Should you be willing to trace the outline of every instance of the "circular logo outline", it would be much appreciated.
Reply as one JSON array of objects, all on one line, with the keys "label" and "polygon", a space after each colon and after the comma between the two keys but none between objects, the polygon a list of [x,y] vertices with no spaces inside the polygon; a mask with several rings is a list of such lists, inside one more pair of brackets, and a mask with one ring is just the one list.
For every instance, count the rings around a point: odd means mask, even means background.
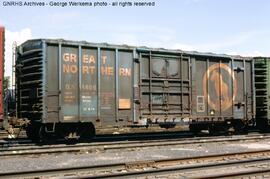
[{"label": "circular logo outline", "polygon": [[[235,100],[235,96],[237,95],[237,82],[235,78],[234,72],[228,65],[221,63],[217,63],[210,66],[205,73],[203,77],[203,90],[204,98],[207,99],[208,105],[212,107],[215,110],[219,109],[219,107],[221,108],[220,110],[224,111],[231,107],[233,105],[232,102],[233,101]],[[217,106],[216,107],[216,103],[212,102],[210,97],[208,91],[209,90],[207,85],[209,82],[209,75],[217,69],[219,69],[217,70],[223,69],[230,75],[233,82],[233,97],[229,99],[229,101],[225,103],[225,104],[220,101],[221,100],[220,96],[222,95],[223,91],[221,85],[219,88],[220,92],[218,101],[221,102],[221,107],[220,104]],[[221,83],[220,81],[222,80],[222,76],[219,72],[219,83]]]}]

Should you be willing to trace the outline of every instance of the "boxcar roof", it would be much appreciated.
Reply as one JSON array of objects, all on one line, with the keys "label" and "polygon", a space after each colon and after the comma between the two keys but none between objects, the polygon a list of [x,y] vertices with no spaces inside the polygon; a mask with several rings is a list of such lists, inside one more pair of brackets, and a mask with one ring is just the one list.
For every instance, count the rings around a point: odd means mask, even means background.
[{"label": "boxcar roof", "polygon": [[245,57],[238,55],[233,55],[219,54],[207,52],[188,51],[184,51],[179,49],[174,49],[156,48],[152,48],[144,46],[132,46],[124,44],[125,45],[120,45],[104,43],[95,43],[84,41],[78,41],[59,39],[30,39],[23,43],[21,46],[27,45],[29,43],[38,41],[42,41],[51,44],[58,44],[74,46],[96,47],[111,49],[116,49],[133,51],[134,50],[149,52],[149,51],[153,52],[164,53],[175,54],[179,54],[195,56],[199,56],[218,57],[222,58],[239,59],[252,59],[252,57]]}]

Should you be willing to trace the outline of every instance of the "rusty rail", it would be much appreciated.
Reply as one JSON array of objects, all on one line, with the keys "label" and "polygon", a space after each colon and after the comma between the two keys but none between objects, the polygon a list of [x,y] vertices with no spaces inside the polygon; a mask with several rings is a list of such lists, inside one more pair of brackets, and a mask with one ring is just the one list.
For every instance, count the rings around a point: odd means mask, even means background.
[{"label": "rusty rail", "polygon": [[[72,176],[90,178],[113,178],[147,176],[154,176],[162,174],[182,173],[187,172],[192,172],[200,170],[201,172],[208,169],[219,168],[231,166],[236,166],[248,164],[254,164],[262,162],[269,163],[270,159],[269,154],[270,154],[270,150],[255,150],[257,151],[239,152],[222,154],[218,154],[203,156],[180,158],[165,159],[148,161],[138,161],[131,163],[120,163],[100,165],[73,167],[51,169],[27,171],[22,171],[5,173],[1,173],[0,176],[2,178],[27,177],[46,177],[55,176],[64,177],[67,173],[69,177]],[[253,174],[261,172],[270,172],[269,168],[265,169],[255,169],[244,172],[236,172],[229,174],[225,174],[213,175],[206,177],[208,178],[212,176],[212,178],[235,176],[250,174]],[[227,161],[223,159],[231,159],[232,160]],[[193,162],[196,164],[189,164]]]},{"label": "rusty rail", "polygon": [[235,142],[243,140],[243,141],[252,140],[262,140],[269,139],[270,136],[266,135],[259,135],[257,136],[242,136],[230,138],[225,137],[223,138],[217,137],[219,138],[209,138],[205,137],[199,138],[194,138],[174,139],[152,140],[125,141],[115,142],[109,142],[111,143],[106,142],[88,143],[83,143],[75,145],[64,145],[66,144],[53,145],[37,146],[39,145],[31,146],[23,146],[13,147],[7,146],[0,149],[0,156],[6,156],[29,155],[33,155],[48,154],[68,152],[76,152],[98,150],[104,151],[105,150],[122,150],[132,148],[137,148],[161,146],[168,146],[183,145],[194,144],[224,142]]}]

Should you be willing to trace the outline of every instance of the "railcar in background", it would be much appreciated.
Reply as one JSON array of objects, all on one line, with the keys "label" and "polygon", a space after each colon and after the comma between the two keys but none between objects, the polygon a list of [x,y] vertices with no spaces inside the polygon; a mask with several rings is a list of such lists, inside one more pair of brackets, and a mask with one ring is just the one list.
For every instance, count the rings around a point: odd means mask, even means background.
[{"label": "railcar in background", "polygon": [[270,81],[269,83],[270,77],[270,58],[268,57],[256,57],[254,58],[255,68],[255,77],[256,97],[256,127],[262,131],[269,132],[270,130]]},{"label": "railcar in background", "polygon": [[60,40],[44,39],[28,40],[18,47],[16,63],[16,79],[17,117],[28,120],[27,135],[34,140],[41,140],[49,136],[66,138],[71,137],[90,138],[95,135],[95,129],[130,127],[150,127],[156,125],[166,128],[170,128],[179,125],[188,124],[191,131],[196,132],[206,129],[212,131],[222,130],[227,131],[231,130],[237,132],[242,131],[249,125],[253,125],[255,117],[255,97],[254,66],[253,59],[236,56],[220,55],[209,53],[188,52],[177,50],[157,49],[151,48],[127,46]]},{"label": "railcar in background", "polygon": [[3,128],[4,116],[4,103],[3,99],[4,93],[3,85],[4,81],[4,48],[5,32],[5,28],[0,26],[0,128]]}]

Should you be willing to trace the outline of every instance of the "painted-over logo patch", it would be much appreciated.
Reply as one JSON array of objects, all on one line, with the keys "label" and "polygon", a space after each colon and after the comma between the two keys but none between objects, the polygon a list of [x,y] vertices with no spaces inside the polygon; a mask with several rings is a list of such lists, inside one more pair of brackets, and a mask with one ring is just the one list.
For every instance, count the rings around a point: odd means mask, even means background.
[{"label": "painted-over logo patch", "polygon": [[[204,97],[208,103],[208,104],[212,109],[217,110],[220,108],[221,111],[224,111],[231,107],[237,93],[237,82],[233,71],[228,65],[221,63],[217,63],[212,65],[211,65],[205,73],[203,77],[203,91]],[[233,93],[232,90],[232,86],[230,85],[233,85]]]}]

